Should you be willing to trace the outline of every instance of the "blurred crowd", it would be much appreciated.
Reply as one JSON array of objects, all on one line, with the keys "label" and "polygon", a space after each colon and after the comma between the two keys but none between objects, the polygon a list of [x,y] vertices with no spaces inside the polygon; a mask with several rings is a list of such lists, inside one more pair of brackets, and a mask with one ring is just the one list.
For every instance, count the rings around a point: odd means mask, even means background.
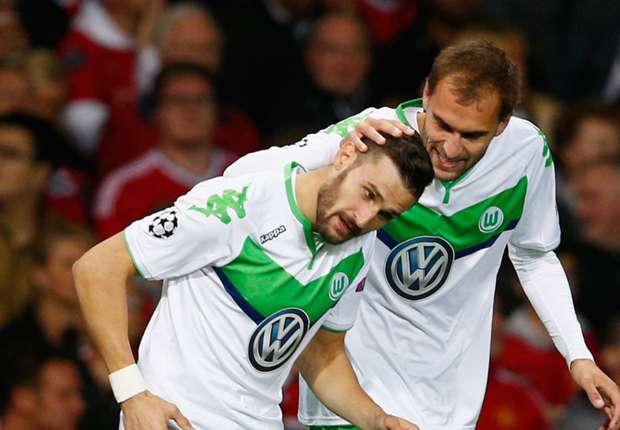
[{"label": "blurred crowd", "polygon": [[[620,3],[612,0],[361,0],[0,0],[0,370],[0,427],[4,430],[116,429],[119,413],[108,383],[106,369],[86,333],[72,281],[71,266],[93,244],[122,230],[133,220],[167,206],[201,180],[217,176],[239,156],[264,147],[287,144],[371,106],[391,106],[418,97],[433,58],[446,45],[474,38],[488,39],[506,51],[518,67],[523,78],[524,99],[516,115],[530,119],[545,131],[556,169],[563,243],[557,251],[570,279],[581,324],[590,347],[603,369],[620,384],[620,39]],[[509,262],[499,272],[489,386],[478,429],[583,430],[596,429],[602,418],[573,384],[567,366],[523,294]],[[158,298],[158,287],[136,278],[129,284],[129,331],[134,351]],[[287,428],[296,428],[296,378],[292,374],[282,403]]]}]

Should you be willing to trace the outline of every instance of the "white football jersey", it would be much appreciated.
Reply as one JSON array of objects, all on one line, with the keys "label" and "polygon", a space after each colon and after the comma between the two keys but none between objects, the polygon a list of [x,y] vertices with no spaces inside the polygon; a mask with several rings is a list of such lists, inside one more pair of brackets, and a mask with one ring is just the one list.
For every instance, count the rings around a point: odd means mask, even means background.
[{"label": "white football jersey", "polygon": [[362,284],[374,244],[375,234],[371,233],[337,245],[326,244],[312,229],[309,221],[298,208],[295,197],[295,177],[300,168],[291,163],[283,170],[233,178],[217,178],[203,182],[178,199],[172,207],[133,223],[123,233],[136,268],[144,278],[165,280],[161,299],[140,344],[138,364],[150,391],[178,406],[196,429],[281,429],[281,388],[296,358],[321,326],[340,331],[349,330],[354,320],[361,295],[355,287]]},{"label": "white football jersey", "polygon": [[[544,134],[528,121],[512,117],[505,131],[492,140],[483,158],[456,180],[447,183],[436,179],[426,189],[417,205],[379,231],[377,244],[355,326],[346,335],[346,347],[361,384],[371,397],[389,413],[409,419],[423,430],[474,430],[485,392],[490,352],[491,323],[496,276],[506,245],[542,251],[553,250],[560,242],[560,233],[556,207],[553,162]],[[417,114],[422,111],[421,100],[401,104],[397,109],[368,110],[358,116],[331,127],[309,139],[329,139],[328,134],[344,135],[366,115],[402,120],[418,131]],[[336,425],[347,423],[321,405],[302,381],[299,417],[306,425]]]}]

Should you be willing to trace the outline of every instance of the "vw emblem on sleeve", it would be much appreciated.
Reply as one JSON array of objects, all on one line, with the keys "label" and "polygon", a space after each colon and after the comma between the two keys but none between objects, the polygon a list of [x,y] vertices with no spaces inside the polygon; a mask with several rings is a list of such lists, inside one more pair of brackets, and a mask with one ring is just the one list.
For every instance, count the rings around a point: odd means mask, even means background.
[{"label": "vw emblem on sleeve", "polygon": [[387,280],[393,290],[405,299],[416,300],[425,298],[436,292],[444,283],[447,278],[454,260],[454,251],[449,242],[439,237],[422,236],[408,240],[395,247],[388,256],[386,263],[385,272]]},{"label": "vw emblem on sleeve", "polygon": [[286,308],[274,313],[262,321],[257,327],[250,339],[248,352],[250,362],[257,370],[265,372],[271,371],[276,369],[283,365],[294,353],[300,344],[309,327],[309,318],[305,311],[299,308]]}]

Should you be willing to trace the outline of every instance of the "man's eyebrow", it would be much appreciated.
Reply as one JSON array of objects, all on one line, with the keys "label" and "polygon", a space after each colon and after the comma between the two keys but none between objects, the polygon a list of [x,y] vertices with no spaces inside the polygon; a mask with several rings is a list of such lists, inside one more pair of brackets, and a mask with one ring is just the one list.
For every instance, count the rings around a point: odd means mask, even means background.
[{"label": "man's eyebrow", "polygon": [[480,136],[488,134],[490,132],[487,130],[476,130],[466,131],[460,130],[456,127],[450,124],[444,119],[434,112],[433,115],[440,124],[445,128],[451,131],[456,131],[461,135],[465,135],[474,136],[478,135]]}]

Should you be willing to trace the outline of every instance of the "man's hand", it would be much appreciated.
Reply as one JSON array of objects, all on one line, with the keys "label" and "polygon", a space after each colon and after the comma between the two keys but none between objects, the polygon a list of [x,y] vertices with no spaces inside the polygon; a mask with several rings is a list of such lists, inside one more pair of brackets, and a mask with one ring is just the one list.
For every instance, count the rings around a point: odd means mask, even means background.
[{"label": "man's hand", "polygon": [[168,420],[171,419],[175,421],[182,430],[189,430],[192,428],[190,422],[184,417],[176,406],[154,395],[147,391],[145,391],[123,402],[121,406],[123,413],[123,421],[125,430],[168,430]]},{"label": "man's hand", "polygon": [[389,415],[383,415],[378,418],[376,426],[373,428],[376,430],[420,430],[419,427],[401,418]]},{"label": "man's hand", "polygon": [[360,140],[365,137],[380,145],[385,143],[385,138],[381,136],[380,132],[396,137],[402,136],[402,134],[413,135],[415,131],[400,121],[394,120],[380,119],[368,117],[355,126],[355,128],[342,140],[341,145],[348,141],[353,143],[360,152],[366,152],[367,146]]},{"label": "man's hand", "polygon": [[570,369],[574,380],[586,393],[590,401],[595,408],[603,410],[608,419],[607,423],[597,430],[620,430],[620,391],[618,387],[593,361],[580,359],[572,362]]}]

